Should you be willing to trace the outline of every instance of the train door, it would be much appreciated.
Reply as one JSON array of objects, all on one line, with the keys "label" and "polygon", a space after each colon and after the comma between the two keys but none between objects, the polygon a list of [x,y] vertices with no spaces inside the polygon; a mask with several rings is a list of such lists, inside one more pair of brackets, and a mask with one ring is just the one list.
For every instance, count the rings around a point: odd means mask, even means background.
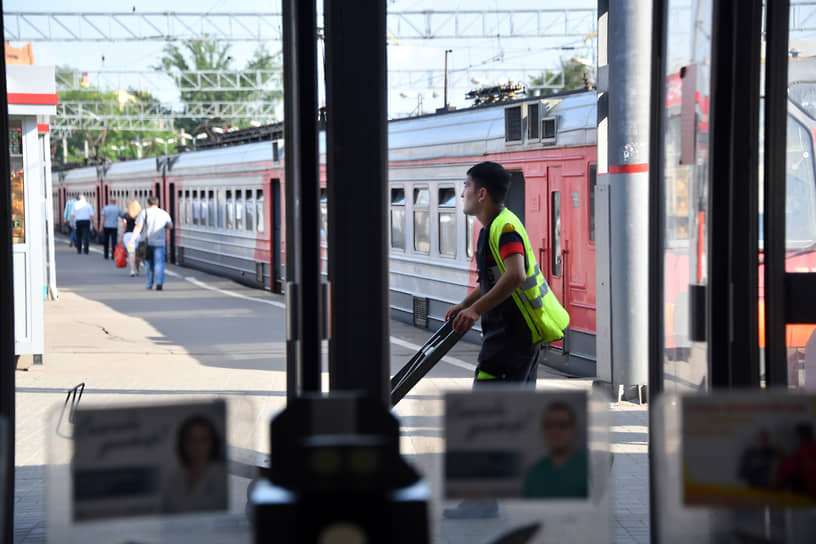
[{"label": "train door", "polygon": [[94,215],[93,220],[97,228],[92,229],[91,239],[97,243],[102,243],[102,236],[101,210],[104,205],[102,204],[103,200],[103,183],[101,180],[97,182],[94,192],[95,200],[94,198],[95,204]]},{"label": "train door", "polygon": [[547,260],[539,265],[551,289],[563,306],[567,306],[564,296],[565,279],[567,274],[566,267],[566,261],[567,251],[565,235],[567,222],[562,212],[566,209],[564,205],[565,186],[562,179],[560,166],[549,166],[547,174],[547,189],[548,229],[545,247],[546,251],[542,253],[542,260]]},{"label": "train door", "polygon": [[177,223],[176,218],[176,202],[175,183],[170,182],[169,187],[167,205],[166,211],[170,214],[171,219],[173,223],[173,228],[171,229],[169,259],[172,264],[176,264],[176,246],[175,227]]},{"label": "train door", "polygon": [[505,200],[505,204],[508,209],[518,216],[522,223],[526,225],[525,218],[525,179],[522,171],[511,171],[511,180],[509,189]]},{"label": "train door", "polygon": [[281,260],[282,254],[281,239],[281,215],[280,211],[281,203],[281,193],[280,180],[276,179],[272,179],[270,185],[269,197],[270,209],[269,217],[270,219],[271,232],[270,240],[271,246],[270,251],[272,268],[270,282],[272,291],[278,293],[282,293],[283,278],[281,270]]}]

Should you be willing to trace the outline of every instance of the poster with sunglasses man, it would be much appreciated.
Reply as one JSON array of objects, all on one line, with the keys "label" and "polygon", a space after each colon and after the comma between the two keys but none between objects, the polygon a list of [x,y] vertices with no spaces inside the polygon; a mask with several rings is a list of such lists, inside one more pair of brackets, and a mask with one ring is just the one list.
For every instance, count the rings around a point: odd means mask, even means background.
[{"label": "poster with sunglasses man", "polygon": [[540,425],[541,436],[548,452],[533,464],[526,472],[522,494],[526,498],[585,498],[588,493],[588,456],[585,448],[578,449],[578,431],[575,411],[568,403],[556,400],[549,404],[543,412]]},{"label": "poster with sunglasses man", "polygon": [[[444,465],[445,495],[448,499],[463,499],[480,504],[496,499],[561,500],[587,499],[589,495],[588,414],[588,397],[586,392],[490,390],[467,393],[450,393],[446,394],[445,433],[446,448]],[[499,513],[494,505],[493,517]]]}]

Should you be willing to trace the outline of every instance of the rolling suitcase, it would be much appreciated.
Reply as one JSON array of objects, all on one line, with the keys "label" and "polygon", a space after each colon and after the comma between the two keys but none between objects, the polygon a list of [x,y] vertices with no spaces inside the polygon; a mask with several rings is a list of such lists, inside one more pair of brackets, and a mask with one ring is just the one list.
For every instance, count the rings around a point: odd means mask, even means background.
[{"label": "rolling suitcase", "polygon": [[458,341],[464,335],[453,330],[451,319],[442,325],[436,332],[418,351],[391,379],[391,405],[395,406],[419,381],[423,377],[439,362]]}]

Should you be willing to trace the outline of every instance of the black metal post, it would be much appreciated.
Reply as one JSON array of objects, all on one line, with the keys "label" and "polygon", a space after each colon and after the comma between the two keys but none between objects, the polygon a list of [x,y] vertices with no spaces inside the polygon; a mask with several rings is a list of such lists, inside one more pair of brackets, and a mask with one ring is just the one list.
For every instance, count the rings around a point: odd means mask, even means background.
[{"label": "black metal post", "polygon": [[315,1],[283,0],[283,46],[285,123],[284,128],[285,153],[286,245],[287,346],[287,399],[291,400],[304,391],[320,391],[321,354],[320,321],[320,271],[318,214],[319,196],[319,156],[317,122],[316,15]]},{"label": "black metal post", "polygon": [[709,247],[709,295],[706,303],[709,374],[712,387],[756,386],[759,382],[758,341],[758,291],[758,139],[760,43],[761,35],[761,0],[721,0],[713,3],[712,63],[717,69],[712,71],[710,196]]},{"label": "black metal post", "polygon": [[731,199],[733,217],[731,231],[731,280],[733,287],[732,325],[733,329],[731,368],[732,386],[744,386],[758,387],[760,383],[758,306],[759,220],[759,131],[762,19],[762,0],[738,0],[735,24],[736,55],[734,59],[735,73],[738,78],[734,83],[734,130]]},{"label": "black metal post", "polygon": [[[7,433],[2,442],[5,465],[0,468],[5,485],[2,490],[3,502],[3,513],[2,542],[13,542],[14,509],[15,423],[15,374],[16,364],[14,322],[12,233],[11,232],[11,198],[8,133],[8,105],[5,73],[5,55],[0,60],[0,70],[2,74],[0,81],[0,121],[2,125],[0,132],[0,174],[3,178],[0,184],[0,310],[4,315],[0,329],[0,415],[6,419]],[[0,33],[3,29],[2,5],[0,6]]]},{"label": "black metal post", "polygon": [[[667,44],[666,0],[654,0],[652,8],[652,36],[653,42],[650,89],[649,198],[649,251],[648,268],[649,286],[648,305],[649,317],[648,348],[649,358],[648,381],[649,411],[649,429],[654,429],[663,423],[655,420],[652,400],[662,394],[664,389],[664,255],[665,221],[664,166],[663,153],[665,142],[664,132],[665,78],[666,66],[665,59]],[[654,432],[649,432],[648,454],[649,466],[650,542],[656,544],[660,543],[659,510],[659,490],[656,479],[654,452],[656,448]]]},{"label": "black metal post", "polygon": [[786,157],[788,64],[789,14],[790,4],[788,0],[777,0],[766,4],[766,73],[774,76],[765,78],[764,226],[764,300],[765,322],[765,372],[767,385],[785,387],[788,383],[788,376],[786,355],[785,258]]},{"label": "black metal post", "polygon": [[352,3],[340,0],[325,0],[327,140],[327,158],[329,230],[331,298],[330,383],[332,390],[360,390],[389,406],[390,401],[387,389],[389,373],[389,334],[387,223],[386,30],[386,4],[384,0],[362,0]]}]

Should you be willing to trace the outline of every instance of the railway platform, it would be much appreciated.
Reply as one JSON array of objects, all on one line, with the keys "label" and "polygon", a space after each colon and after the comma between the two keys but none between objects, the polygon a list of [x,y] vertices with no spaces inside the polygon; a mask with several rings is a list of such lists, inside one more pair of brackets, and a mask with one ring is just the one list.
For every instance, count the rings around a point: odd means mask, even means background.
[{"label": "railway platform", "polygon": [[[264,461],[269,417],[286,405],[284,297],[246,287],[196,270],[168,265],[164,291],[146,290],[143,275],[132,278],[93,246],[90,255],[79,255],[57,239],[56,258],[60,299],[45,304],[45,351],[42,364],[16,373],[16,432],[15,543],[46,542],[46,483],[48,415],[65,400],[66,390],[85,382],[84,403],[165,402],[218,396],[244,403],[253,415],[256,434],[251,440],[259,463]],[[461,341],[395,408],[402,424],[401,449],[433,482],[436,478],[434,456],[443,449],[442,395],[445,390],[468,390],[479,346]],[[625,403],[612,405],[614,542],[648,542],[647,408]],[[391,369],[394,374],[432,333],[393,320],[391,327]],[[482,530],[468,521],[443,522],[434,520],[435,543],[456,542],[452,536]],[[567,379],[541,367],[537,386],[567,389],[591,388],[591,379]],[[239,477],[235,480],[245,486],[250,479]]]}]

